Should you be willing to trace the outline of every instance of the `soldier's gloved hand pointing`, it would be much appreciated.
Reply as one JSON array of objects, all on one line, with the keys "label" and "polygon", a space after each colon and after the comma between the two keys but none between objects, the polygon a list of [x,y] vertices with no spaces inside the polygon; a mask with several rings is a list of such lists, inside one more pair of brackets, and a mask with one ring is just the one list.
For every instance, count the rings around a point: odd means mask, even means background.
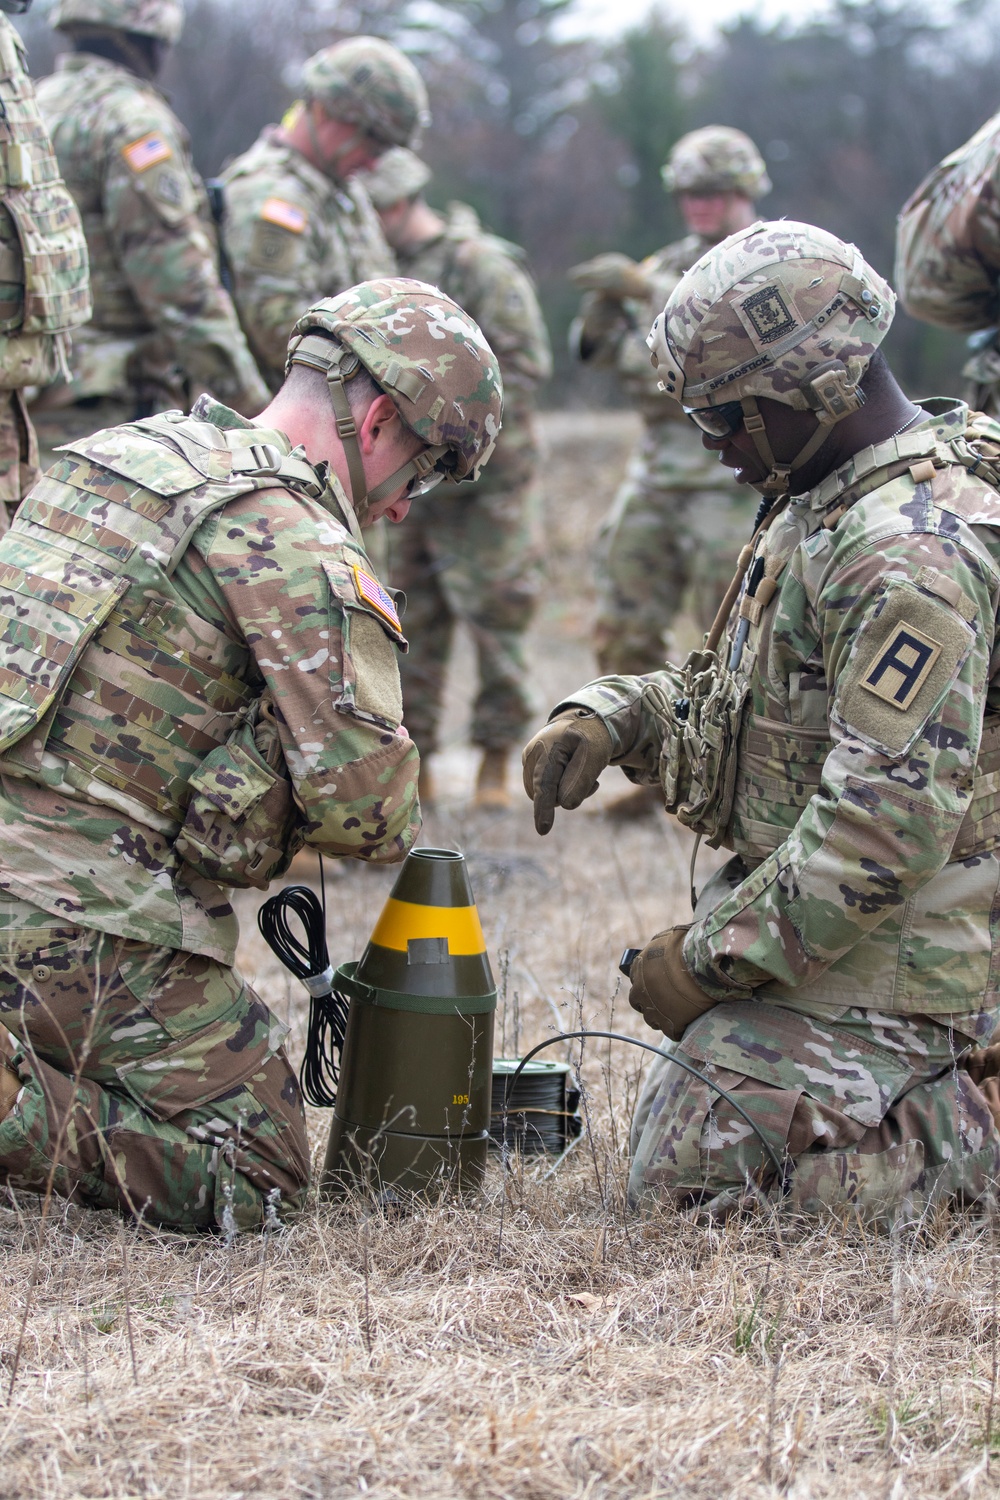
[{"label": "soldier's gloved hand pointing", "polygon": [[534,820],[537,833],[546,835],[553,825],[556,805],[573,810],[596,791],[600,773],[610,762],[613,751],[612,737],[600,718],[583,708],[574,708],[561,713],[531,739],[523,751],[522,760],[524,789],[534,805]]},{"label": "soldier's gloved hand pointing", "polygon": [[618,252],[606,252],[596,256],[590,260],[571,267],[566,274],[571,283],[579,289],[600,292],[612,297],[644,300],[652,294],[652,285],[639,265],[627,256]]},{"label": "soldier's gloved hand pointing", "polygon": [[672,1040],[679,1041],[687,1027],[702,1014],[714,1007],[718,1002],[702,990],[690,973],[682,959],[682,947],[689,925],[673,927],[655,935],[639,953],[632,963],[628,975],[631,985],[629,1001],[651,1028],[661,1030]]}]

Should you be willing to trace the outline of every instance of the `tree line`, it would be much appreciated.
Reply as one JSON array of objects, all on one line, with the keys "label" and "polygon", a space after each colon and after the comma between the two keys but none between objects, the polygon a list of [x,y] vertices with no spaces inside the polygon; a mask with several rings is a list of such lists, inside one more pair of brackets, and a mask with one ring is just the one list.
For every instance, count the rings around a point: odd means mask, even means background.
[{"label": "tree line", "polygon": [[[676,138],[708,122],[736,126],[753,136],[765,156],[774,191],[761,203],[762,215],[810,219],[855,242],[880,271],[891,275],[895,213],[923,175],[1000,107],[1000,0],[960,0],[946,7],[923,0],[837,0],[821,18],[773,26],[745,17],[727,28],[712,47],[696,47],[673,11],[655,3],[642,21],[611,42],[574,36],[571,26],[578,0],[295,0],[188,0],[185,32],[169,61],[162,86],[190,132],[198,169],[212,176],[292,102],[297,65],[315,49],[357,31],[384,35],[409,53],[428,81],[434,118],[422,148],[436,175],[427,195],[437,206],[457,197],[472,204],[488,227],[526,247],[558,354],[550,401],[613,399],[612,388],[573,369],[562,350],[577,298],[563,276],[567,266],[602,249],[622,249],[639,258],[683,232],[674,207],[663,193],[658,170]],[[915,394],[956,390],[964,349],[962,340],[900,316],[886,346],[891,360]],[[41,3],[19,23],[36,77],[52,69],[57,46]]]}]

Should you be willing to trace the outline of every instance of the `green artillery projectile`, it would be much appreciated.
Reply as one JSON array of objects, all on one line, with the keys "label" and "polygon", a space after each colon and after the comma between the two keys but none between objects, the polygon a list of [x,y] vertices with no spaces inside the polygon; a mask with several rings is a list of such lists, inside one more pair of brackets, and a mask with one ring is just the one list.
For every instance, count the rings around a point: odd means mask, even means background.
[{"label": "green artillery projectile", "polygon": [[359,963],[343,964],[334,976],[333,987],[351,997],[335,1112],[323,1175],[323,1191],[334,1194],[353,1184],[416,1192],[448,1186],[477,1188],[483,1178],[489,1137],[493,1036],[496,990],[463,854],[450,850],[420,848],[409,853]]}]

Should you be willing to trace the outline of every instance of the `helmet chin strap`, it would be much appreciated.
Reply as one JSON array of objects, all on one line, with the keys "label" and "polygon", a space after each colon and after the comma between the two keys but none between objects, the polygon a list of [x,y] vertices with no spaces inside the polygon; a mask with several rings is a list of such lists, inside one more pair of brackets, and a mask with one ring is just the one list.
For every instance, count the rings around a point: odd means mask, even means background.
[{"label": "helmet chin strap", "polygon": [[815,368],[799,388],[809,403],[809,407],[817,422],[816,430],[791,461],[781,464],[776,461],[755,396],[749,395],[741,399],[745,429],[750,434],[758,454],[768,471],[766,478],[752,486],[767,497],[775,498],[788,494],[791,475],[802,468],[819,450],[837,423],[864,406],[865,396],[857,381],[850,378],[847,368],[838,360],[831,360]]},{"label": "helmet chin strap", "polygon": [[757,398],[751,395],[741,399],[744,416],[744,427],[752,438],[758,454],[769,471],[763,481],[755,482],[752,486],[769,498],[788,494],[791,475],[811,459],[828,437],[838,418],[831,418],[825,413],[813,413],[817,419],[817,430],[789,463],[779,464],[775,459],[758,406]]}]

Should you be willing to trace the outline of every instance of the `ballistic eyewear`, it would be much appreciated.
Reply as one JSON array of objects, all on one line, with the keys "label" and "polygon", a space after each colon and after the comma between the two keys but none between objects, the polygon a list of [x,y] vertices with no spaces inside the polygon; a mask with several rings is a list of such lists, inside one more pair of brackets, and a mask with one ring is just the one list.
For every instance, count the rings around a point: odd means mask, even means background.
[{"label": "ballistic eyewear", "polygon": [[705,433],[716,438],[728,438],[738,432],[744,422],[744,413],[741,401],[731,401],[712,407],[694,408],[684,407],[685,414]]}]

